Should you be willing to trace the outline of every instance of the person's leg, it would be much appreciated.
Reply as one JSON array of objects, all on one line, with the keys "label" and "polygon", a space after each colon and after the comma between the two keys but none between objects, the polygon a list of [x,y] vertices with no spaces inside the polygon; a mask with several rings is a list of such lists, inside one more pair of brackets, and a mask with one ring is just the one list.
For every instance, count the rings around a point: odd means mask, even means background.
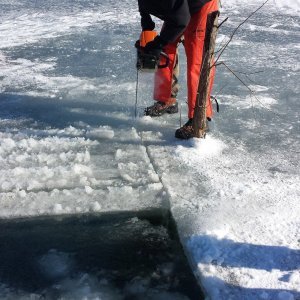
[{"label": "person's leg", "polygon": [[[144,112],[145,114],[153,117],[160,116],[166,113],[172,114],[178,112],[178,104],[176,100],[177,95],[179,87],[178,82],[179,69],[177,48],[178,42],[174,42],[176,43],[171,43],[164,47],[164,52],[168,55],[169,59],[169,63],[167,67],[163,68],[158,68],[155,73],[154,80],[154,90],[153,97],[157,102],[154,103],[154,105],[147,107]],[[166,62],[166,58],[161,57],[159,65],[164,65]]]},{"label": "person's leg", "polygon": [[[206,28],[207,15],[210,13],[218,10],[218,0],[212,0],[204,5],[201,10],[193,15],[192,16],[188,26],[185,31],[184,36],[185,40],[184,45],[187,58],[187,77],[188,99],[188,108],[189,106],[188,116],[190,119],[193,118],[196,101],[198,87],[202,61],[203,54],[203,50]],[[206,106],[206,114],[208,118],[212,118],[212,106],[209,93]],[[213,83],[215,71],[216,70],[212,70],[210,76],[210,85],[209,90],[211,91]]]},{"label": "person's leg", "polygon": [[[178,90],[177,80],[178,76],[178,71],[176,67],[178,68],[177,46],[177,42],[171,43],[164,47],[164,52],[168,55],[169,59],[169,64],[167,67],[158,69],[155,73],[154,82],[154,91],[153,96],[154,100],[166,103],[166,104],[173,103],[176,99],[177,94]],[[161,65],[165,64],[166,60],[163,56],[160,60]]]}]

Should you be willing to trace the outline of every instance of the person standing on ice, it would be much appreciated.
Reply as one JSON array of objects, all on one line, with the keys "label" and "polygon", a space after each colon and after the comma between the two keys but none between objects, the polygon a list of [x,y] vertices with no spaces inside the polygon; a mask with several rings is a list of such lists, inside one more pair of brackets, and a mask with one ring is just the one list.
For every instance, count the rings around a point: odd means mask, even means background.
[{"label": "person standing on ice", "polygon": [[[160,68],[156,70],[154,82],[154,93],[153,97],[156,102],[152,106],[145,108],[145,115],[154,117],[162,115],[166,113],[178,113],[178,104],[176,98],[178,91],[177,77],[179,73],[177,48],[180,41],[184,38],[183,43],[187,59],[187,78],[188,100],[188,122],[180,128],[176,130],[175,137],[182,139],[188,139],[194,136],[192,124],[202,61],[203,50],[206,28],[207,15],[214,11],[218,11],[218,0],[138,0],[139,10],[141,17],[141,22],[142,30],[154,31],[155,25],[150,15],[156,16],[164,21],[160,34],[152,41],[147,43],[143,51],[147,54],[152,55],[161,60],[166,60],[160,56],[162,50],[169,56],[169,65],[165,68]],[[209,96],[207,100],[207,117],[209,121],[212,116],[212,104]],[[210,92],[212,88],[215,71],[215,69],[211,70]]]}]

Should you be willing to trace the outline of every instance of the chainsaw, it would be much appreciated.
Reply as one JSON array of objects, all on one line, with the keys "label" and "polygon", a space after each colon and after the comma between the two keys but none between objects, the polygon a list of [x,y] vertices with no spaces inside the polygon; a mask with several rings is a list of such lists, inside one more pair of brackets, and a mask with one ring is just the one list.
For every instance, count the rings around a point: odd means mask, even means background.
[{"label": "chainsaw", "polygon": [[147,43],[154,40],[157,35],[157,31],[142,31],[140,38],[136,45],[137,51],[137,59],[136,66],[137,70],[136,89],[135,113],[135,119],[137,116],[138,90],[139,82],[139,71],[148,72],[154,72],[158,69],[160,69],[168,67],[170,62],[169,58],[167,54],[161,51],[159,59],[153,55],[145,53],[144,49]]},{"label": "chainsaw", "polygon": [[[165,68],[168,67],[169,63],[169,58],[167,54],[163,52],[161,52],[159,60],[158,58],[150,54],[148,54],[144,52],[144,48],[148,42],[153,41],[156,36],[157,36],[157,32],[155,31],[142,31],[137,49],[137,60],[136,67],[138,71],[154,72],[157,69]],[[165,59],[165,63],[161,64],[159,64],[163,57],[164,61]]]}]

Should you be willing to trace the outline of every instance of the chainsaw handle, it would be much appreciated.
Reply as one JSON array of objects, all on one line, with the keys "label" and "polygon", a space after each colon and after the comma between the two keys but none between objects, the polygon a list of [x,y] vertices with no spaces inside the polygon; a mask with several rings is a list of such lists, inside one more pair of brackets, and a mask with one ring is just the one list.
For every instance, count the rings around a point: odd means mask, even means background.
[{"label": "chainsaw handle", "polygon": [[161,56],[165,58],[166,60],[165,64],[159,65],[157,66],[159,70],[160,69],[165,68],[169,66],[169,64],[170,60],[168,55],[164,52],[161,52],[160,55]]}]

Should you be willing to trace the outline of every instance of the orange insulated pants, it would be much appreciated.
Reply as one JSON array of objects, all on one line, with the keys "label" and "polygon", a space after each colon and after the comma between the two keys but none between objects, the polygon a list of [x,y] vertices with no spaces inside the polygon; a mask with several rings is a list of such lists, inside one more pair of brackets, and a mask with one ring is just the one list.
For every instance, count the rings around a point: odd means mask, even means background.
[{"label": "orange insulated pants", "polygon": [[[204,5],[199,12],[192,15],[189,23],[183,35],[184,37],[184,46],[187,59],[187,78],[188,100],[188,117],[193,119],[199,81],[203,52],[204,43],[206,28],[207,15],[210,13],[218,10],[218,0],[212,0]],[[178,65],[177,60],[177,47],[181,37],[173,43],[168,44],[164,49],[165,53],[169,55],[170,62],[168,67],[157,70],[155,74],[154,87],[154,93],[153,98],[158,101],[169,103],[174,101],[178,87],[174,82],[174,78],[177,80],[173,73],[178,73],[177,69]],[[213,112],[209,92],[209,96],[207,100],[207,117],[211,118]],[[215,72],[215,68],[212,68],[210,76],[210,85],[209,89],[211,93]],[[163,60],[160,64],[164,64]]]}]

